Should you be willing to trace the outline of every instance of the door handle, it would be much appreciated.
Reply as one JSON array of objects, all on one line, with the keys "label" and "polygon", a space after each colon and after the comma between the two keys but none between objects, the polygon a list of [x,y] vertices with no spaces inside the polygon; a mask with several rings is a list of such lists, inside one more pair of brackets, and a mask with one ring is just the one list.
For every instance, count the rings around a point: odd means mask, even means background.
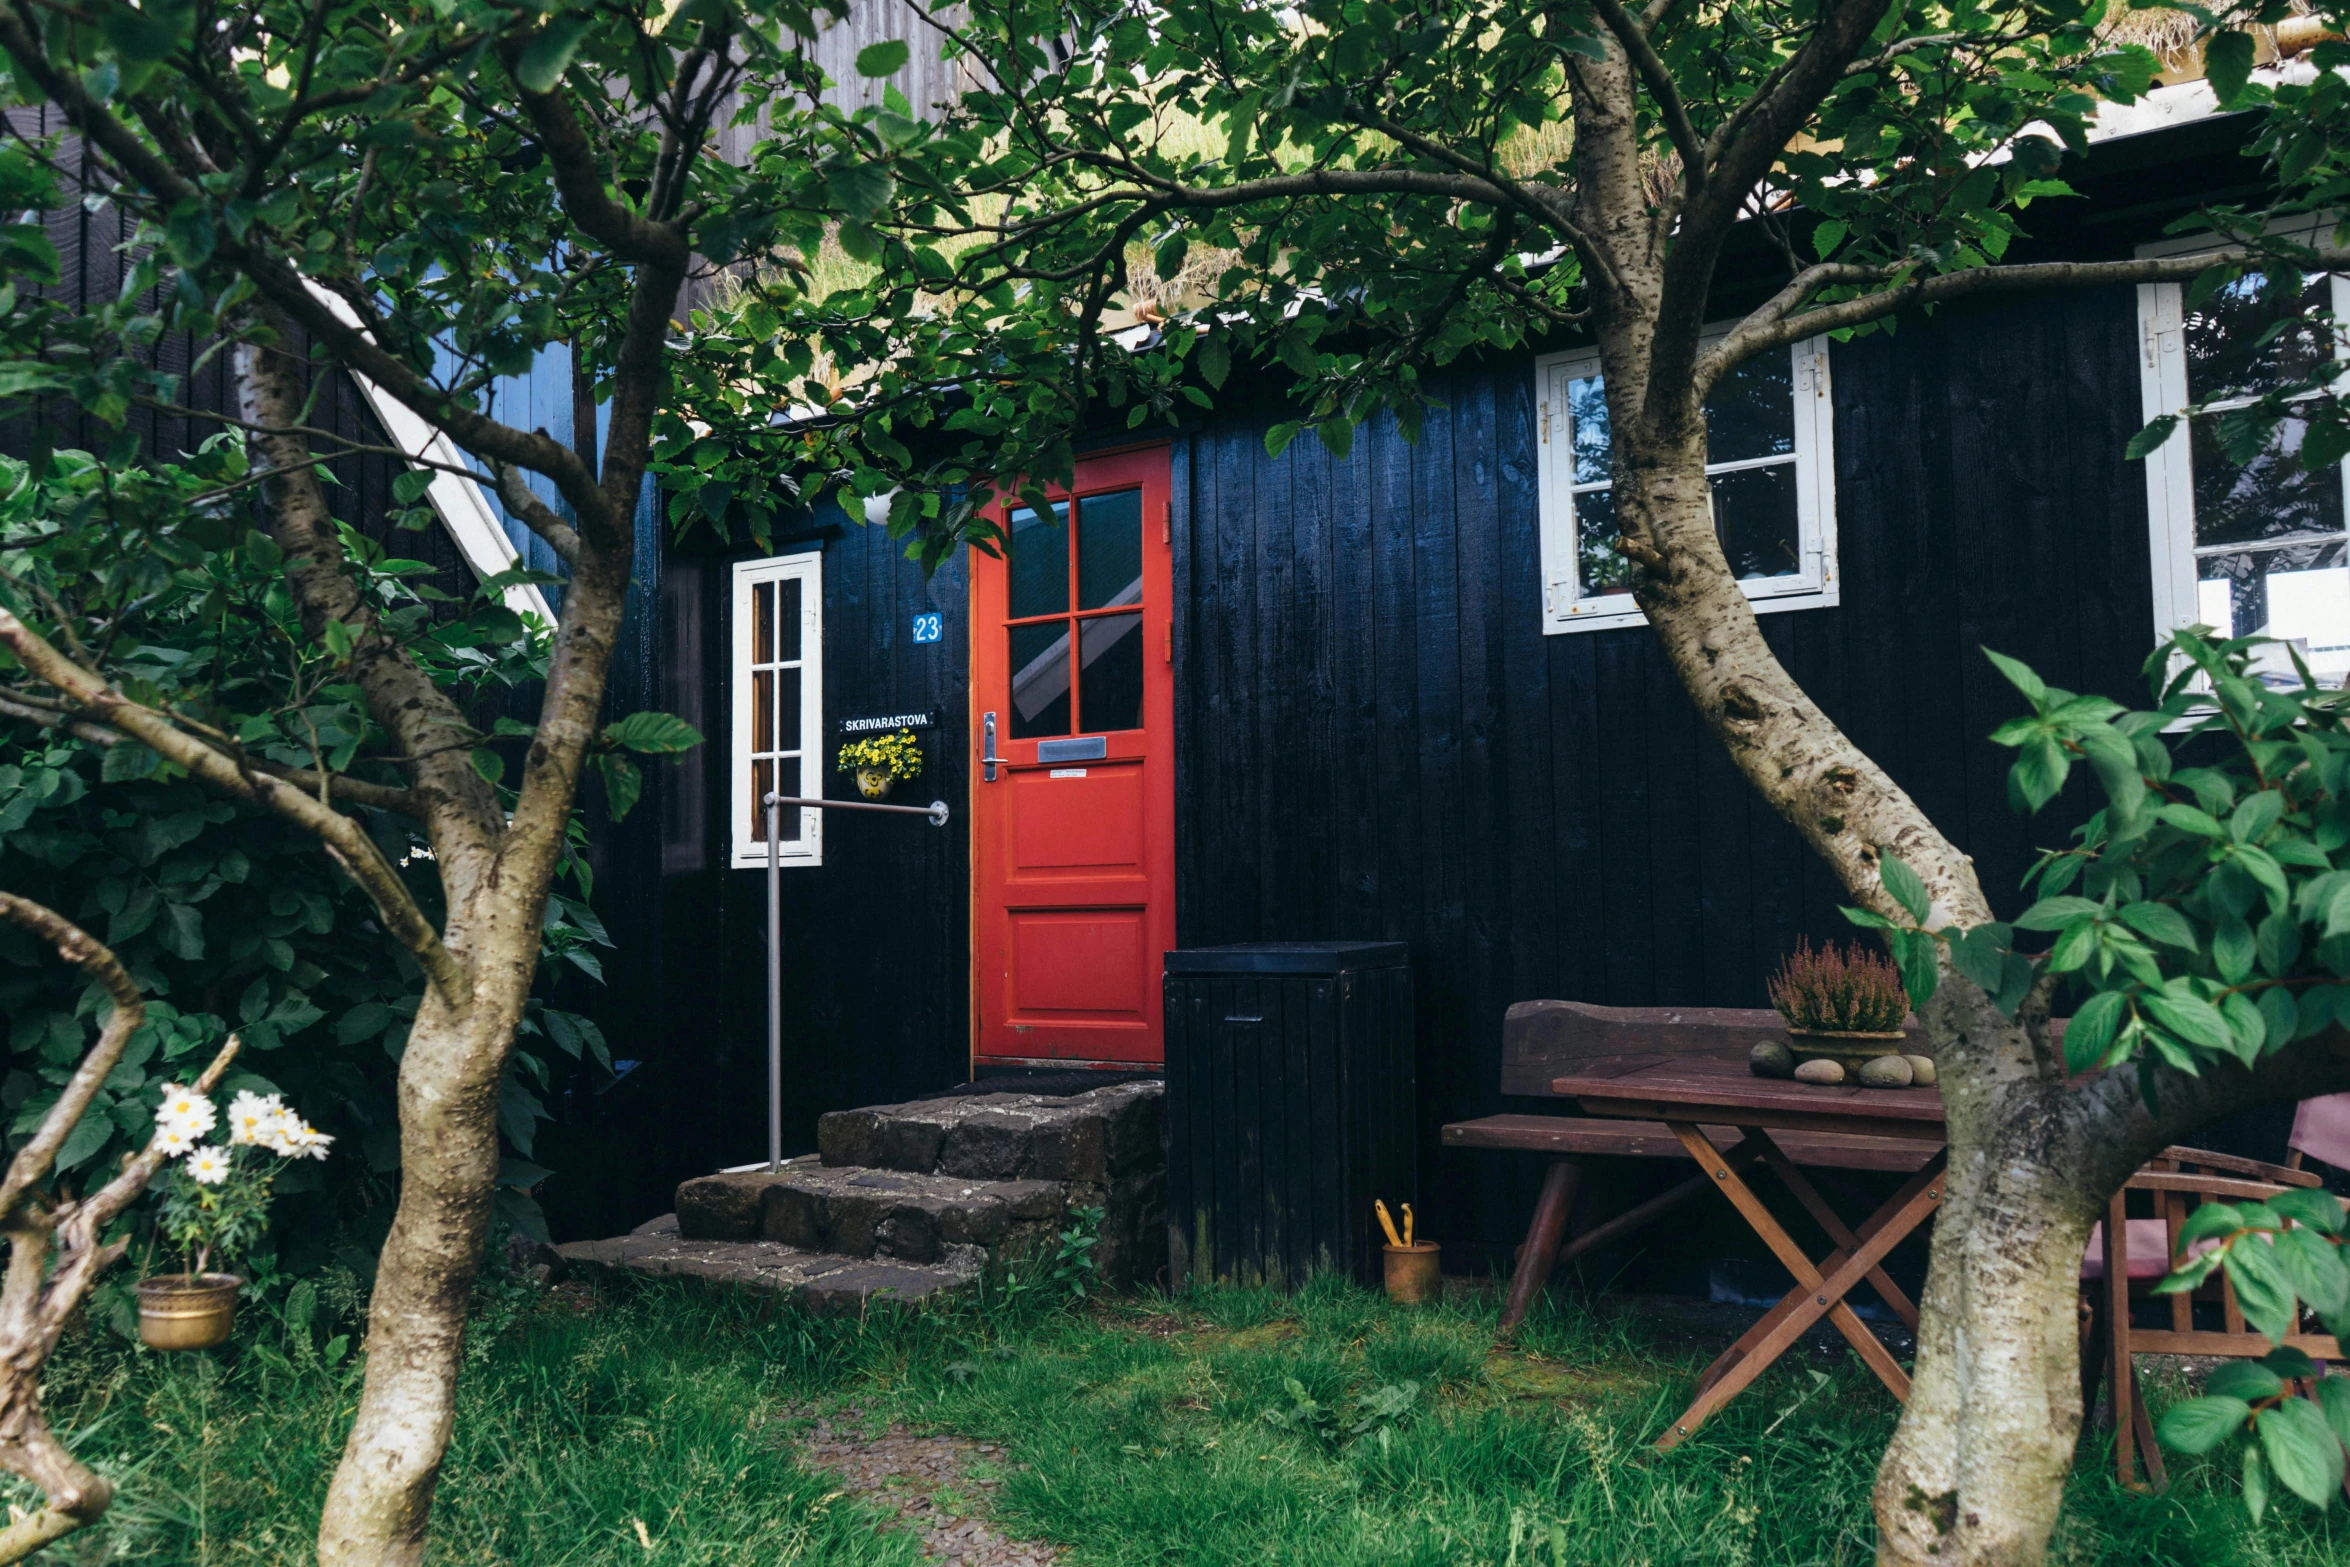
[{"label": "door handle", "polygon": [[1001,760],[996,751],[997,714],[989,710],[983,717],[984,748],[982,757],[983,767],[983,780],[991,783],[997,780],[997,769]]}]

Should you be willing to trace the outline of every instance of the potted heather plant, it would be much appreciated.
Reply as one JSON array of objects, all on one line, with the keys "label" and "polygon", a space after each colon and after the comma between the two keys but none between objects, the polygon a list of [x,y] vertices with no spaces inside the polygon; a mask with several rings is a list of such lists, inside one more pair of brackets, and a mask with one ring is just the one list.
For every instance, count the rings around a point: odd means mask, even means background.
[{"label": "potted heather plant", "polygon": [[1816,951],[1803,939],[1769,982],[1769,997],[1787,1024],[1796,1061],[1833,1060],[1847,1073],[1857,1073],[1872,1058],[1900,1055],[1906,1036],[1902,1027],[1911,1007],[1897,968],[1888,957],[1854,946],[1848,948],[1832,942]]},{"label": "potted heather plant", "polygon": [[899,781],[909,781],[922,773],[923,763],[919,742],[913,731],[904,729],[864,738],[842,745],[836,763],[840,770],[853,772],[861,795],[870,801],[884,800]]},{"label": "potted heather plant", "polygon": [[332,1139],[307,1124],[276,1096],[241,1092],[231,1101],[227,1142],[203,1143],[218,1127],[219,1113],[208,1096],[177,1085],[167,1089],[157,1115],[155,1141],[171,1161],[160,1183],[159,1231],[187,1258],[187,1272],[150,1277],[137,1284],[141,1341],[159,1350],[210,1348],[228,1339],[242,1278],[225,1269],[263,1234],[274,1181],[289,1159],[324,1158]]}]

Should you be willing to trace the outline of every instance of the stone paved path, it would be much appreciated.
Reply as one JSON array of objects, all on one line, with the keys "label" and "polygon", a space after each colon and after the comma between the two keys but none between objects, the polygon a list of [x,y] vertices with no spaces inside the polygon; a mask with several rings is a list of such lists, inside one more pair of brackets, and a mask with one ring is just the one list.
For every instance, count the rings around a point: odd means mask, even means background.
[{"label": "stone paved path", "polygon": [[865,1436],[858,1409],[842,1410],[841,1423],[820,1417],[800,1442],[799,1455],[810,1468],[834,1473],[848,1493],[896,1513],[905,1527],[921,1534],[927,1560],[962,1567],[1049,1567],[1060,1559],[1056,1546],[1012,1539],[997,1531],[978,1514],[1001,1482],[990,1471],[1002,1468],[1001,1446],[956,1437],[915,1435],[895,1423],[878,1437]]}]

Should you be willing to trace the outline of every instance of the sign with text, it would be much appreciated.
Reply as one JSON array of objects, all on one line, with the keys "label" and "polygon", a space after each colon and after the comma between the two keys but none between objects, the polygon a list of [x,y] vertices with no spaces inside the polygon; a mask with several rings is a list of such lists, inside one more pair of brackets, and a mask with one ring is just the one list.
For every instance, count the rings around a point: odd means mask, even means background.
[{"label": "sign with text", "polygon": [[923,730],[939,727],[939,711],[933,708],[907,712],[847,717],[837,721],[837,732],[844,737],[893,731],[901,729]]},{"label": "sign with text", "polygon": [[916,644],[929,644],[941,642],[943,634],[943,618],[939,612],[927,612],[914,615],[912,619],[912,641]]}]

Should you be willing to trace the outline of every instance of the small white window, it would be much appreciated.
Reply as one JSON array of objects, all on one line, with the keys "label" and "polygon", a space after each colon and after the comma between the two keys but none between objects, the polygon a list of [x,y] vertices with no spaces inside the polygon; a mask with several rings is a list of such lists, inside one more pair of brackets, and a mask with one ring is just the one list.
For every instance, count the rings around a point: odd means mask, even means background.
[{"label": "small white window", "polygon": [[[2350,672],[2350,525],[2345,522],[2350,466],[2309,472],[2299,462],[2306,422],[2288,417],[2265,449],[2247,462],[2234,461],[2220,447],[2216,426],[2204,419],[2179,429],[2146,460],[2156,637],[2199,622],[2227,636],[2265,634],[2297,648],[2313,674],[2333,681]],[[2314,315],[2326,311],[2350,321],[2350,282],[2339,276],[2313,278],[2298,298],[2263,300],[2263,277],[2249,273],[2186,310],[2181,283],[2140,286],[2142,415],[2149,420],[2207,399],[2217,411],[2246,405],[2267,391],[2301,381],[2343,347]],[[2269,651],[2277,675],[2293,675],[2282,647]],[[2147,249],[2175,253],[2195,249],[2193,241]]]},{"label": "small white window", "polygon": [[[738,868],[763,867],[769,862],[763,800],[770,790],[790,798],[822,794],[822,630],[821,553],[740,563],[733,567],[731,602],[732,747],[732,864]],[[786,866],[821,864],[822,810],[800,807],[779,812],[779,855]]]},{"label": "small white window", "polygon": [[[1834,605],[1838,600],[1833,482],[1832,411],[1826,338],[1815,338],[1748,361],[1725,376],[1708,399],[1708,474],[1716,525],[1732,568],[1757,612]],[[1645,624],[1630,592],[1631,562],[1619,552],[1612,496],[1612,449],[1597,350],[1584,350],[1537,359],[1546,632],[1557,633]]]}]

